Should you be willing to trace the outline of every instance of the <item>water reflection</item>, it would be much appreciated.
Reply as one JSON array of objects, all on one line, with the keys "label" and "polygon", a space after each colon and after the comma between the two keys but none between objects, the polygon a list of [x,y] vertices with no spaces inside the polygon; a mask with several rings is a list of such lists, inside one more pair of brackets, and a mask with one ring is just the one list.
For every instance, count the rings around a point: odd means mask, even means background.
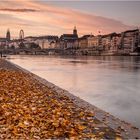
[{"label": "water reflection", "polygon": [[105,110],[122,119],[132,123],[140,128],[140,110],[139,112],[140,104],[140,90],[139,92],[140,84],[140,57],[115,56],[89,57],[68,57],[39,56],[10,56],[9,60],[21,66],[46,79],[67,90],[89,102]]}]

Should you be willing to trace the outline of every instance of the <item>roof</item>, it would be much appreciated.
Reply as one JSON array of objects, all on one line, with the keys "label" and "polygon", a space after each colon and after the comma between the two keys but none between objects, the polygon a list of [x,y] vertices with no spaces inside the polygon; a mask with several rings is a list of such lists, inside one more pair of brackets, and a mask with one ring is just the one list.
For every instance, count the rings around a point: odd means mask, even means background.
[{"label": "roof", "polygon": [[127,33],[130,32],[134,32],[138,31],[139,33],[139,29],[135,29],[133,30],[128,30],[123,33]]},{"label": "roof", "polygon": [[103,35],[102,34],[102,38],[111,37],[116,36],[118,34],[114,32],[109,34]]},{"label": "roof", "polygon": [[23,39],[24,40],[19,39],[14,39],[10,41],[11,43],[14,42],[20,42],[25,40]]},{"label": "roof", "polygon": [[24,38],[26,39],[30,39],[28,38],[33,39],[56,39],[57,41],[58,37],[59,36],[48,35],[46,36],[30,36]]},{"label": "roof", "polygon": [[0,38],[0,41],[6,41],[8,39],[4,38]]},{"label": "roof", "polygon": [[94,35],[85,35],[80,38],[85,38],[85,39]]},{"label": "roof", "polygon": [[73,40],[78,39],[78,35],[72,34],[64,34],[60,36],[60,39],[63,40]]},{"label": "roof", "polygon": [[89,37],[94,37],[94,35],[84,35],[77,40],[83,40],[88,38]]},{"label": "roof", "polygon": [[73,34],[65,34],[61,35],[61,37],[77,37],[77,35]]}]

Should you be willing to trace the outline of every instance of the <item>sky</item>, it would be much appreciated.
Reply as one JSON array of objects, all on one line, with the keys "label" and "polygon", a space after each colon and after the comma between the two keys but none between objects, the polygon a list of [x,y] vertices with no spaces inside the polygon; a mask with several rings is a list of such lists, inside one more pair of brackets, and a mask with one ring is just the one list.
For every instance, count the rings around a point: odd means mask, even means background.
[{"label": "sky", "polygon": [[86,34],[91,34],[98,35],[99,31],[103,34],[107,34],[112,32],[116,32],[118,33],[130,29],[135,29],[140,27],[140,1],[85,1],[75,0],[71,1],[71,0],[64,1],[54,0],[50,1],[46,0],[0,0],[0,37],[5,37],[6,32],[9,27],[11,34],[12,38],[18,37],[20,29],[23,29],[25,36],[30,36],[30,35],[34,36],[45,35],[57,35],[59,36],[64,33],[71,33],[75,25],[78,31],[79,36]]}]

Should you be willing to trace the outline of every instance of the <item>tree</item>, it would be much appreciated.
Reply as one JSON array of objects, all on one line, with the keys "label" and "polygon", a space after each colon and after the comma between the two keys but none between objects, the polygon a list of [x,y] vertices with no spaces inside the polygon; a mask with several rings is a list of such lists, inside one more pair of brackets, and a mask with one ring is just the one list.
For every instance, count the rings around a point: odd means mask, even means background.
[{"label": "tree", "polygon": [[37,44],[33,42],[30,44],[30,49],[40,49],[40,46]]},{"label": "tree", "polygon": [[12,44],[11,49],[15,49],[15,46],[13,45]]},{"label": "tree", "polygon": [[24,43],[22,41],[19,45],[20,50],[21,49],[24,49],[25,47]]}]

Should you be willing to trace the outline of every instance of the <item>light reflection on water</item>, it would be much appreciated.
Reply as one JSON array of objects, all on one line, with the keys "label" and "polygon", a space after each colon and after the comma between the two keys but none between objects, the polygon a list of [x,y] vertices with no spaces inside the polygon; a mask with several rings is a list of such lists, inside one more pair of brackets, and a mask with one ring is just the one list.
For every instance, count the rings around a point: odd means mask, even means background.
[{"label": "light reflection on water", "polygon": [[74,58],[70,57],[38,56],[9,56],[9,60],[25,68],[38,75],[59,86],[65,89],[96,106],[118,117],[123,120],[130,122],[140,128],[140,87],[140,57],[114,56],[90,57],[80,57]]}]

